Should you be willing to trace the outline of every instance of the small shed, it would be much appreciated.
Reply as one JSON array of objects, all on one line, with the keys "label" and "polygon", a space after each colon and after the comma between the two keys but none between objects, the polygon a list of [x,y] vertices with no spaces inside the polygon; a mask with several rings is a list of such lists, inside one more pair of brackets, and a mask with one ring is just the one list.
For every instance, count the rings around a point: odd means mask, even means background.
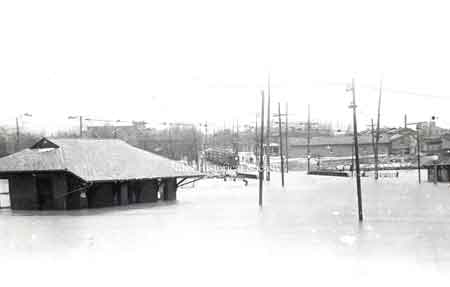
[{"label": "small shed", "polygon": [[444,159],[438,161],[434,163],[428,163],[423,166],[427,169],[428,173],[428,181],[431,182],[450,182],[450,159]]},{"label": "small shed", "polygon": [[102,207],[144,202],[154,202],[158,200],[176,200],[177,187],[198,180],[203,175],[185,165],[132,146],[118,139],[51,139],[43,138],[29,148],[0,159],[0,178],[8,179],[11,208],[28,210],[37,209],[43,210],[54,209],[58,210]]}]

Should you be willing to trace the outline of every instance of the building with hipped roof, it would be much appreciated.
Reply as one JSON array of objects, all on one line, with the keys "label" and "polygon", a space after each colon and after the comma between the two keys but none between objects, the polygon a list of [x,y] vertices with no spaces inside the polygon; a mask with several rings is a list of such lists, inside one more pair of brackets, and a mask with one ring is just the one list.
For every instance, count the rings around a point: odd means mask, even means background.
[{"label": "building with hipped roof", "polygon": [[11,209],[72,209],[101,207],[143,202],[153,202],[159,199],[166,200],[176,200],[177,187],[198,179],[203,176],[191,168],[182,164],[132,146],[120,140],[114,139],[51,139],[43,138],[31,147],[0,159],[0,177],[8,179]]}]

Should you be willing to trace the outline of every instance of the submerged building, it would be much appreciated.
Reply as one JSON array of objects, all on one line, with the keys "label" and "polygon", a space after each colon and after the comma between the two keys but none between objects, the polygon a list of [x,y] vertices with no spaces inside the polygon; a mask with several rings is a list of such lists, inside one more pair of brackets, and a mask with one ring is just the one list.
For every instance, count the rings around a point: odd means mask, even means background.
[{"label": "submerged building", "polygon": [[0,178],[8,179],[11,208],[30,210],[37,209],[44,210],[55,209],[59,210],[102,207],[144,202],[154,202],[158,200],[176,200],[177,187],[201,178],[201,174],[189,167],[177,162],[137,148],[117,139],[51,139],[43,138],[29,148],[0,159]]}]

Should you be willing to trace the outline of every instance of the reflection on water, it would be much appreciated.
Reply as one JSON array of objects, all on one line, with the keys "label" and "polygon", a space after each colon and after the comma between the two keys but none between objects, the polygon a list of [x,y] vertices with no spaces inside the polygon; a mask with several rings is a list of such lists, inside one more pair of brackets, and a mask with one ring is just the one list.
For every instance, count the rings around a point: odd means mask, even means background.
[{"label": "reflection on water", "polygon": [[[181,189],[176,203],[143,204],[125,207],[60,212],[54,211],[39,212],[0,210],[0,253],[11,262],[46,262],[55,268],[75,264],[91,264],[101,269],[113,267],[119,262],[133,262],[133,271],[143,275],[154,267],[161,274],[181,273],[186,278],[170,276],[174,280],[199,280],[195,275],[203,274],[203,279],[226,272],[223,283],[232,284],[232,274],[241,276],[253,283],[259,279],[266,283],[273,279],[275,284],[291,282],[298,280],[343,280],[350,284],[372,274],[376,283],[378,278],[374,270],[385,275],[420,279],[447,275],[450,270],[450,192],[447,185],[417,184],[415,174],[402,174],[399,179],[383,179],[378,182],[363,178],[363,202],[365,221],[360,225],[357,220],[355,188],[352,179],[312,176],[290,172],[287,178],[287,189],[281,189],[275,173],[271,183],[265,185],[264,208],[258,208],[257,183],[251,180],[247,187],[241,182],[207,180],[197,183],[195,188]],[[308,270],[298,278],[299,270]],[[124,265],[125,271],[132,267]]]}]

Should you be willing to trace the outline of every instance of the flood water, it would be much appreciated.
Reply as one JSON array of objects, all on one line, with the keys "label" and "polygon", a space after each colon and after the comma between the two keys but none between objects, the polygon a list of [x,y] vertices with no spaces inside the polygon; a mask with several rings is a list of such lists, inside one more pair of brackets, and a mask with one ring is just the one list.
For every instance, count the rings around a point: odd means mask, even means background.
[{"label": "flood water", "polygon": [[364,223],[357,222],[355,179],[317,176],[307,176],[302,172],[290,172],[286,179],[286,188],[281,188],[278,173],[273,173],[271,182],[265,184],[263,208],[259,208],[257,182],[251,179],[247,187],[240,181],[235,182],[216,179],[203,180],[190,187],[181,189],[178,194],[178,201],[173,203],[139,204],[134,206],[63,212],[52,211],[40,212],[0,210],[0,246],[2,278],[14,285],[38,280],[47,285],[63,285],[98,284],[123,285],[138,284],[214,286],[247,285],[279,286],[318,285],[375,286],[444,284],[450,277],[450,190],[448,184],[417,183],[416,172],[401,172],[399,178],[383,178],[376,182],[370,177],[362,180],[363,193]]}]

